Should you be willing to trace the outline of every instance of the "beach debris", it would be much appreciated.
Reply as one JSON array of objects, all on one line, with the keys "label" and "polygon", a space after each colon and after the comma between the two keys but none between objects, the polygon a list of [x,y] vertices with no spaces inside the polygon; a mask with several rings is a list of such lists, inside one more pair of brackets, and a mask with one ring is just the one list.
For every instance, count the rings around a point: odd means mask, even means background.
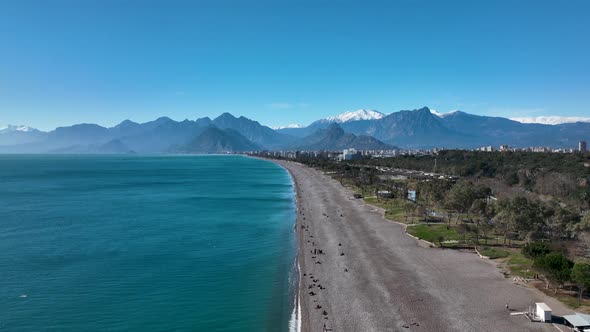
[{"label": "beach debris", "polygon": [[317,304],[316,307],[316,309],[320,309],[323,307],[321,305]]},{"label": "beach debris", "polygon": [[323,313],[323,315],[328,315],[327,311],[324,310]]},{"label": "beach debris", "polygon": [[344,256],[345,254],[343,252],[339,255],[341,256]]},{"label": "beach debris", "polygon": [[341,242],[340,244],[339,242],[338,246],[342,246]]},{"label": "beach debris", "polygon": [[345,267],[344,272],[348,272],[348,269],[346,268]]},{"label": "beach debris", "polygon": [[317,294],[315,293],[312,291],[311,290],[308,294],[311,296],[315,296]]},{"label": "beach debris", "polygon": [[303,276],[307,276],[306,272],[305,274],[304,272]]},{"label": "beach debris", "polygon": [[319,279],[314,279],[312,280],[314,283],[319,281]]},{"label": "beach debris", "polygon": [[321,262],[319,261],[317,261],[316,264],[321,264]]}]

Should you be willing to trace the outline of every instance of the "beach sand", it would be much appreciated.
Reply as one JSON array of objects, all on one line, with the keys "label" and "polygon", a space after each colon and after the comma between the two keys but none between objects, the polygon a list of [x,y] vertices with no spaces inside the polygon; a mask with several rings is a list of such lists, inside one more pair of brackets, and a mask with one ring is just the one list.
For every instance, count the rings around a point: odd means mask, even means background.
[{"label": "beach sand", "polygon": [[285,167],[292,175],[296,188],[298,215],[297,226],[299,250],[298,255],[300,270],[300,298],[302,331],[322,331],[324,326],[335,331],[557,331],[551,324],[530,322],[525,316],[512,316],[505,306],[506,302],[514,312],[526,310],[536,302],[547,302],[557,315],[571,312],[558,302],[528,288],[518,285],[503,277],[493,262],[483,259],[472,253],[430,248],[422,242],[406,235],[403,225],[385,220],[380,210],[352,197],[352,193],[337,182],[315,170],[294,162],[274,161]]}]

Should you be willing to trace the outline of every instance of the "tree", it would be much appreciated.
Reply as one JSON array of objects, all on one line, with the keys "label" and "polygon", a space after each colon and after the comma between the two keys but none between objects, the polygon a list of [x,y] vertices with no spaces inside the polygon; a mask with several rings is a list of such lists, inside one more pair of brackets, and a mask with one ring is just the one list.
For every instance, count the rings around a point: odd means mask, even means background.
[{"label": "tree", "polygon": [[580,217],[578,213],[569,209],[565,209],[558,205],[547,207],[545,214],[547,215],[547,219],[549,223],[548,228],[550,236],[554,239],[558,239],[567,238],[571,236],[573,230],[572,226],[580,222]]},{"label": "tree", "polygon": [[516,233],[520,239],[525,239],[529,242],[543,236],[545,225],[543,211],[539,202],[529,200],[521,195],[512,199],[505,199],[500,201],[498,205],[499,212],[495,219],[500,225],[506,239],[507,234],[512,232]]},{"label": "tree", "polygon": [[415,210],[414,204],[409,202],[404,201],[403,204],[403,210],[405,215],[405,219],[406,223],[407,223],[409,215]]},{"label": "tree", "polygon": [[488,223],[494,215],[494,210],[493,205],[487,202],[483,199],[477,199],[472,205],[469,210],[469,213],[474,216],[476,228],[475,232],[476,234],[476,241],[479,245],[479,235],[481,229],[487,244],[487,235]]},{"label": "tree", "polygon": [[491,193],[490,188],[474,185],[473,183],[466,181],[462,181],[453,186],[446,195],[445,205],[449,210],[454,211],[459,214],[464,214],[468,213],[470,208],[476,200],[488,197]]},{"label": "tree", "polygon": [[534,242],[536,243],[529,243],[524,246],[522,250],[522,252],[525,256],[534,260],[535,259],[542,257],[551,252],[551,250],[547,244],[539,242]]},{"label": "tree", "polygon": [[534,266],[543,272],[546,278],[546,287],[549,288],[549,282],[553,283],[555,286],[555,294],[557,291],[558,287],[560,287],[566,282],[570,280],[573,263],[569,260],[561,253],[554,252],[538,258],[534,261]]},{"label": "tree", "polygon": [[423,206],[421,205],[417,205],[414,211],[417,216],[425,216],[428,221],[428,214],[427,209]]},{"label": "tree", "polygon": [[433,210],[433,208],[439,204],[444,201],[445,195],[449,190],[451,186],[451,182],[446,180],[432,179],[434,180],[429,180],[418,182],[417,187],[418,192],[420,197],[429,211]]},{"label": "tree", "polygon": [[590,231],[590,213],[587,213],[581,221],[577,223],[568,225],[568,231],[571,232],[572,237],[576,237],[582,232]]},{"label": "tree", "polygon": [[584,291],[590,288],[590,264],[582,262],[577,262],[574,266],[571,271],[571,278],[578,288],[579,292],[579,303],[581,302],[582,296]]}]

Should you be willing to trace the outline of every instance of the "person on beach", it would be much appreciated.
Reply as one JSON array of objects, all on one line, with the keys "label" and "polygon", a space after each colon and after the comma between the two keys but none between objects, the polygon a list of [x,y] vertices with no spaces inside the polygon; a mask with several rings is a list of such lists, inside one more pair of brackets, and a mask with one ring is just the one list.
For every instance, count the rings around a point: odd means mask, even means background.
[{"label": "person on beach", "polygon": [[507,302],[505,305],[506,310],[509,310],[509,306]]}]

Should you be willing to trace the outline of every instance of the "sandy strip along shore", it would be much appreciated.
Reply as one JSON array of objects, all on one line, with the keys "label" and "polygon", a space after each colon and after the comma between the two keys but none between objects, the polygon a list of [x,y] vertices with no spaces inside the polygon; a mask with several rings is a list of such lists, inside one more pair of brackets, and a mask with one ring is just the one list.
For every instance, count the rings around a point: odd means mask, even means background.
[{"label": "sandy strip along shore", "polygon": [[428,248],[416,240],[406,235],[403,226],[386,220],[378,210],[353,197],[351,192],[344,188],[336,181],[311,168],[293,162],[275,161],[285,167],[291,174],[296,185],[298,212],[297,227],[299,246],[298,256],[302,279],[300,284],[302,331],[323,331],[324,325],[333,331],[557,331],[551,324],[533,323],[523,316],[512,316],[505,307],[506,302],[514,311],[523,311],[536,302],[547,302],[557,315],[569,313],[561,304],[527,288],[515,284],[504,278],[493,263],[470,253]]}]

